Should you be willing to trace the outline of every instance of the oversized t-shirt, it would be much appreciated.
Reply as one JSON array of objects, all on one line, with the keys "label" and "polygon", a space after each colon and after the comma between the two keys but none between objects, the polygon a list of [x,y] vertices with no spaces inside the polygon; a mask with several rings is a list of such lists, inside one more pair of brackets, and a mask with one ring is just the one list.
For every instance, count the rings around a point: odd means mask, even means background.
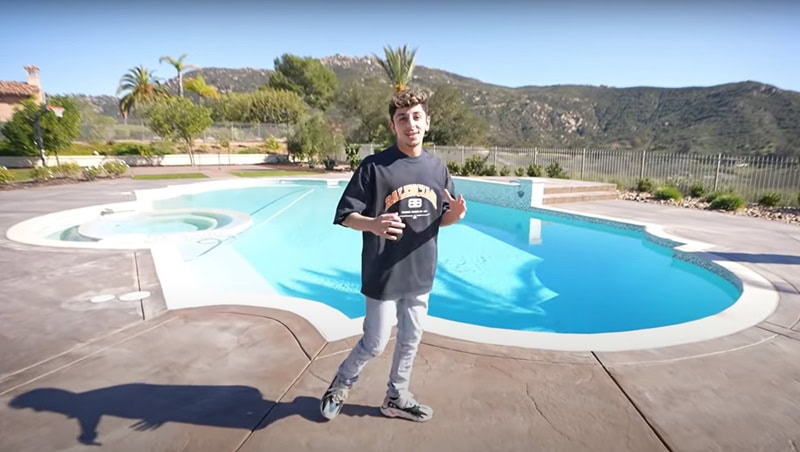
[{"label": "oversized t-shirt", "polygon": [[438,255],[438,233],[442,215],[449,206],[445,200],[445,187],[456,198],[453,181],[444,162],[424,150],[420,156],[410,158],[394,145],[383,151],[364,158],[346,187],[335,212],[334,224],[341,224],[349,214],[355,212],[373,218],[385,213],[398,213],[405,224],[401,238],[395,241],[385,239],[365,230],[362,236],[363,242],[361,268],[362,294],[372,298],[385,300],[423,294],[431,291],[435,275]]}]

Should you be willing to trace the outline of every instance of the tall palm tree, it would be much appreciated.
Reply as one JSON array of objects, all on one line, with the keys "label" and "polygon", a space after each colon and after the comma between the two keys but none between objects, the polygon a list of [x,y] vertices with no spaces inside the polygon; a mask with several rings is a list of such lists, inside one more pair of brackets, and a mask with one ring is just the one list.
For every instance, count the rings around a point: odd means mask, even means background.
[{"label": "tall palm tree", "polygon": [[166,88],[159,80],[154,77],[154,73],[150,71],[142,66],[138,66],[130,69],[121,79],[117,91],[117,95],[124,93],[119,102],[120,112],[125,120],[132,110],[151,101],[169,97]]},{"label": "tall palm tree", "polygon": [[183,74],[185,70],[190,69],[197,69],[200,67],[190,64],[186,64],[182,61],[186,58],[187,54],[182,54],[177,60],[171,57],[167,56],[162,56],[159,60],[160,63],[167,62],[175,68],[178,74],[179,92],[180,97],[183,97],[184,93],[183,78]]},{"label": "tall palm tree", "polygon": [[409,51],[405,44],[402,48],[394,49],[390,46],[384,47],[384,52],[386,59],[384,60],[373,54],[388,76],[390,81],[396,92],[404,91],[411,80],[415,66],[415,56],[417,49]]}]

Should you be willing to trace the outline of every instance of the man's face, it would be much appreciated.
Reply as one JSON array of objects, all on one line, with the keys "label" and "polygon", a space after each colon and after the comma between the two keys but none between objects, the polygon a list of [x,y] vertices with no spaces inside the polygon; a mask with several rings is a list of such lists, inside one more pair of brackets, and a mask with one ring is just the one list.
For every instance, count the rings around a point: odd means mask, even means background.
[{"label": "man's face", "polygon": [[399,144],[408,147],[414,147],[420,145],[423,141],[424,135],[428,130],[430,123],[430,119],[423,109],[422,105],[414,105],[416,106],[397,109],[392,119],[391,126],[392,131],[396,137]]}]

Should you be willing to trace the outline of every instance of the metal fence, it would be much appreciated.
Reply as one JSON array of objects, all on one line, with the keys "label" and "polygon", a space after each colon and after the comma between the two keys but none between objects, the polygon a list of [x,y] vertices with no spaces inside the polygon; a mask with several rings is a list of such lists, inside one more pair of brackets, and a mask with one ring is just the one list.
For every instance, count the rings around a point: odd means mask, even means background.
[{"label": "metal fence", "polygon": [[[197,138],[208,143],[217,142],[224,138],[234,142],[252,143],[265,141],[271,135],[277,138],[283,138],[289,135],[293,129],[290,125],[265,123],[240,123],[225,122],[221,123],[214,123]],[[143,120],[132,120],[127,123],[88,125],[82,125],[78,141],[124,141],[128,140],[145,141],[159,140],[158,136],[147,127]]]},{"label": "metal fence", "polygon": [[[538,165],[546,177],[545,169],[555,161],[568,178],[584,180],[615,183],[626,188],[634,188],[640,179],[648,179],[656,186],[671,183],[685,191],[694,186],[702,186],[705,191],[732,191],[751,201],[756,201],[766,193],[779,193],[783,204],[796,205],[800,203],[800,158],[788,158],[773,156],[736,156],[720,154],[708,155],[634,151],[585,149],[476,147],[454,146],[430,146],[429,150],[446,162],[453,162],[461,166],[474,156],[478,156],[485,167],[493,165],[497,176],[504,167],[509,175],[513,176],[518,168],[527,169],[530,164]],[[362,158],[382,148],[371,144],[362,144],[359,154]],[[343,151],[335,156],[338,161],[345,161],[346,157]]]}]

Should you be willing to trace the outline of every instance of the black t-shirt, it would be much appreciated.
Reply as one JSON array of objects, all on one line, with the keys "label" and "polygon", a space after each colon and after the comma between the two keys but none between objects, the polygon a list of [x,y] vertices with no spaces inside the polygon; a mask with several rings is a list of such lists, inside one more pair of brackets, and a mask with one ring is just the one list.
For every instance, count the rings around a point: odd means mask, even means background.
[{"label": "black t-shirt", "polygon": [[341,224],[350,213],[355,212],[373,218],[385,213],[398,213],[405,224],[402,237],[398,241],[387,240],[370,232],[363,232],[362,264],[362,294],[375,299],[392,299],[423,294],[431,291],[435,275],[438,255],[437,240],[442,214],[449,206],[445,200],[445,188],[455,197],[454,185],[446,166],[441,160],[424,150],[419,157],[409,157],[393,145],[385,150],[364,158],[347,185],[336,209],[334,224]]}]

